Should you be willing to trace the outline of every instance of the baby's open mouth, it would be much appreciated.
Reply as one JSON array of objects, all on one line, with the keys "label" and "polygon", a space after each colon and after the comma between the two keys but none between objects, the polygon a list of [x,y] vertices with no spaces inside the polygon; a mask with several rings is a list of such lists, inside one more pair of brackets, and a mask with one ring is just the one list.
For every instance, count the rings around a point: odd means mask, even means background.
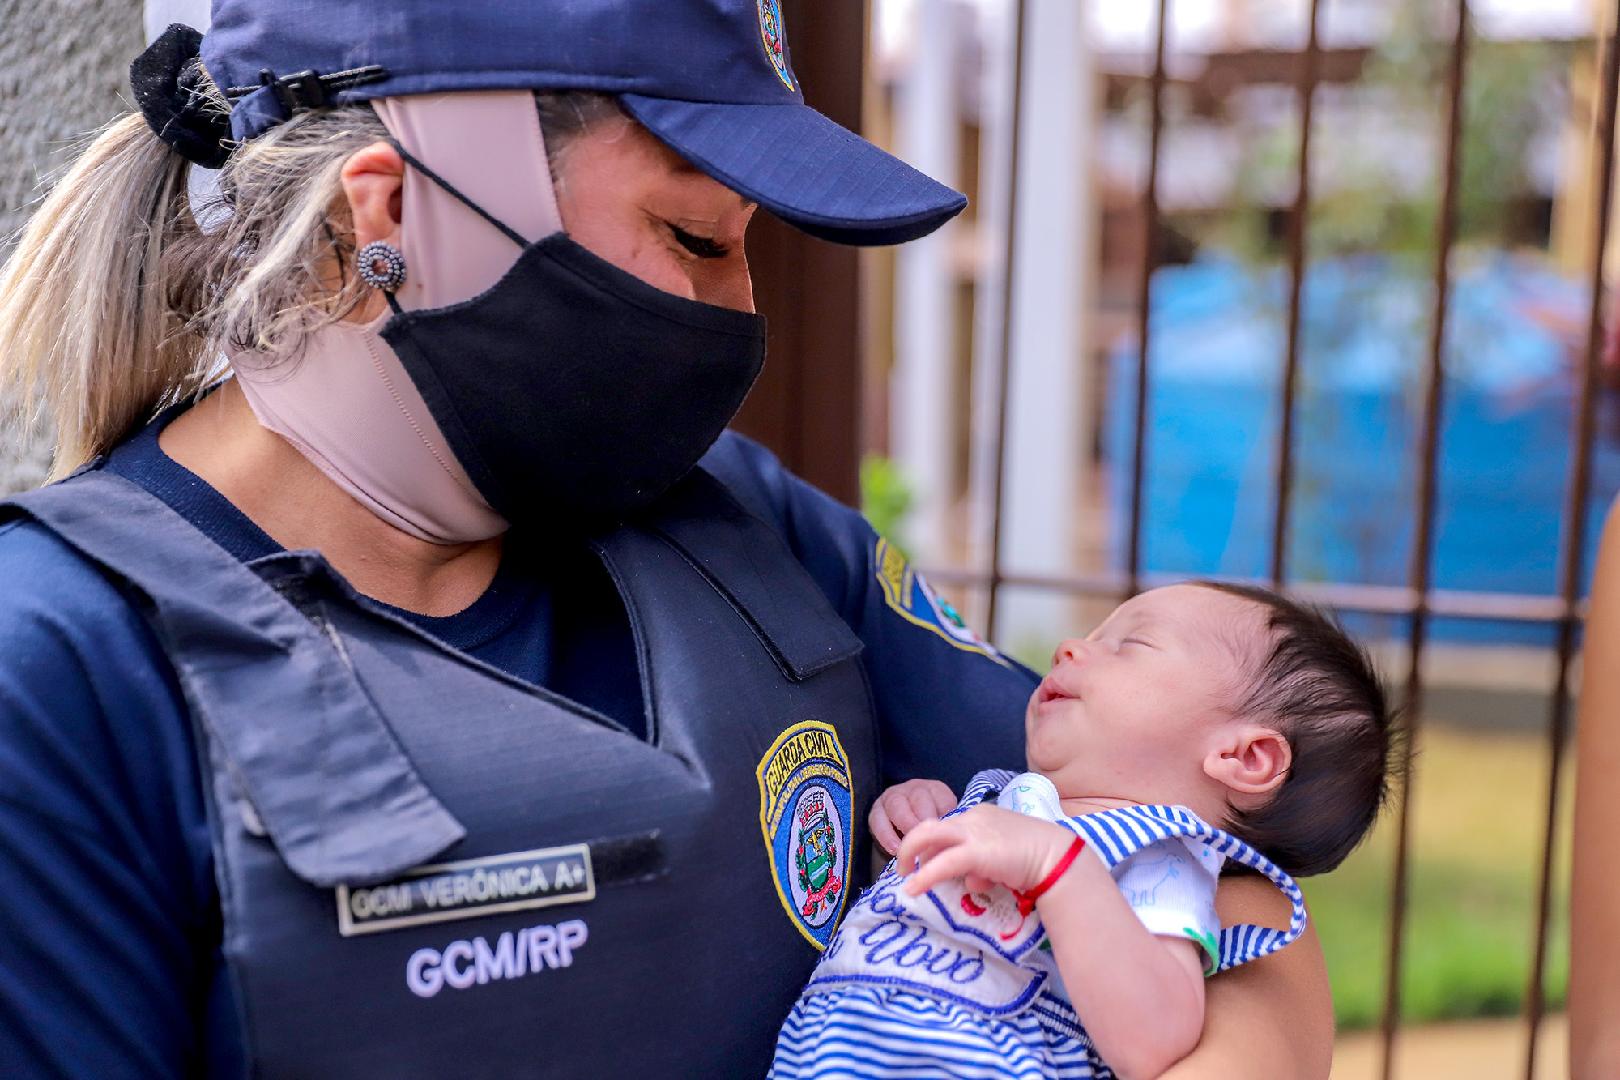
[{"label": "baby's open mouth", "polygon": [[1075,699],[1078,695],[1071,693],[1058,684],[1049,674],[1042,681],[1037,690],[1036,701],[1037,707],[1056,700]]}]

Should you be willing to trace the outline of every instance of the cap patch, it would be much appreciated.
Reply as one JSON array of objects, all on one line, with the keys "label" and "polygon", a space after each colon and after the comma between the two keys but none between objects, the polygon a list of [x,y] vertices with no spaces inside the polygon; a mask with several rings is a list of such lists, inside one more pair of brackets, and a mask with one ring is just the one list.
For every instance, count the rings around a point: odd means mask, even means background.
[{"label": "cap patch", "polygon": [[756,0],[762,42],[766,53],[779,79],[791,92],[797,90],[788,62],[785,39],[785,30],[779,0]]}]

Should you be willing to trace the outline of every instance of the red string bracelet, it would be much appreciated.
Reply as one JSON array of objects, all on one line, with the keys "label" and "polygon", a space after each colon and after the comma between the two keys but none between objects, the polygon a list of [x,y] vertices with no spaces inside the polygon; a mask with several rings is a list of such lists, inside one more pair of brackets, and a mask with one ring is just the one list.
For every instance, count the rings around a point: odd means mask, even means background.
[{"label": "red string bracelet", "polygon": [[1066,852],[1048,875],[1028,891],[1013,891],[1020,915],[1028,917],[1034,910],[1038,899],[1048,891],[1069,868],[1085,846],[1085,839],[1077,835]]}]

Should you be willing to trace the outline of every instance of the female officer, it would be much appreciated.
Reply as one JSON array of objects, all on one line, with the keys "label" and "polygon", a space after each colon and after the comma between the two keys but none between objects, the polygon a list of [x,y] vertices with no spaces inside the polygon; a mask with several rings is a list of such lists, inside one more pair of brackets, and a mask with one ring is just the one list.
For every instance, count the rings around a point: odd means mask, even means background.
[{"label": "female officer", "polygon": [[[0,511],[0,1061],[25,1075],[626,1075],[758,1075],[788,1005],[837,921],[867,851],[859,828],[880,785],[923,774],[958,784],[983,761],[1017,759],[1019,711],[1035,680],[963,630],[920,578],[857,517],[789,476],[759,448],[723,431],[764,359],[742,244],[755,205],[840,243],[897,243],[932,231],[963,201],[803,106],[775,0],[638,0],[449,5],[430,0],[217,0],[207,38],[174,27],[131,68],[140,115],[117,123],[91,146],[33,219],[0,286],[0,373],[55,416],[62,481]],[[1276,1075],[1325,1075],[1330,1020],[1319,952],[1297,949],[1215,984],[1206,1041],[1183,1075],[1240,1075],[1263,1038]],[[1225,892],[1228,919],[1278,919],[1262,889]],[[189,167],[218,168],[220,199],[187,206]]]}]

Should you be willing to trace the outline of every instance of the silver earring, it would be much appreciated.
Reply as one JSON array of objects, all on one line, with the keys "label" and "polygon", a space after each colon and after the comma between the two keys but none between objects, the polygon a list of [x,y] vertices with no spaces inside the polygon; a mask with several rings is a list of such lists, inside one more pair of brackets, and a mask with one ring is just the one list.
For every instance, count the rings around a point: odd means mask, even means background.
[{"label": "silver earring", "polygon": [[361,248],[356,257],[358,274],[367,284],[387,292],[395,291],[406,281],[406,268],[404,256],[397,248],[383,241],[374,241]]}]

